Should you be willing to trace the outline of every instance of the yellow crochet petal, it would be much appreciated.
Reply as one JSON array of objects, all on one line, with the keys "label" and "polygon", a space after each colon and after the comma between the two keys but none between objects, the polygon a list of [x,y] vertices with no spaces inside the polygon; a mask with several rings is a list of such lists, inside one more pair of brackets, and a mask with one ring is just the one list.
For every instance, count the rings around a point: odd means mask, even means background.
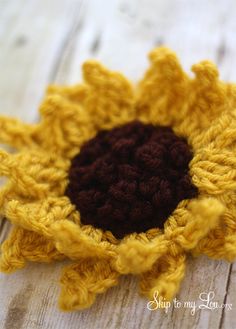
[{"label": "yellow crochet petal", "polygon": [[195,139],[195,146],[198,150],[190,163],[190,173],[194,185],[198,187],[199,191],[203,193],[207,193],[210,195],[215,195],[226,194],[231,191],[232,194],[236,194],[236,147],[236,111],[223,113],[212,125],[205,133],[200,134],[199,137]]},{"label": "yellow crochet petal", "polygon": [[53,96],[51,95],[57,95],[62,96],[62,97],[67,99],[68,100],[78,104],[79,105],[83,105],[86,98],[88,94],[89,90],[88,86],[87,86],[83,84],[78,84],[70,86],[69,86],[49,85],[47,89],[47,95]]},{"label": "yellow crochet petal", "polygon": [[165,239],[164,235],[160,235],[149,241],[141,241],[133,239],[132,237],[124,241],[118,246],[117,251],[118,256],[114,266],[119,273],[126,274],[130,273],[137,274],[145,272],[151,269],[152,265],[157,261],[157,259],[167,252],[169,244],[169,241]]},{"label": "yellow crochet petal", "polygon": [[158,301],[170,301],[175,296],[179,289],[180,284],[184,276],[186,265],[186,257],[184,254],[174,255],[169,254],[162,257],[153,267],[150,271],[145,273],[140,276],[140,293],[145,296],[149,299],[148,308],[151,309],[155,309],[156,303]]},{"label": "yellow crochet petal", "polygon": [[221,217],[221,225],[220,225],[209,233],[205,238],[200,241],[196,247],[191,251],[194,256],[201,254],[205,254],[209,257],[216,259],[224,259],[229,261],[233,261],[236,256],[236,239],[235,235],[236,229],[236,210],[235,206],[231,204]]},{"label": "yellow crochet petal", "polygon": [[42,119],[40,123],[35,127],[35,131],[33,136],[39,145],[45,149],[50,151],[59,156],[72,158],[79,150],[81,145],[95,134],[91,120],[85,110],[78,104],[59,94],[53,94],[47,96],[40,107],[40,111]]},{"label": "yellow crochet petal", "polygon": [[151,63],[151,65],[138,87],[137,102],[137,115],[143,122],[163,125],[172,126],[178,121],[182,120],[185,114],[185,106],[184,101],[187,95],[189,79],[182,69],[180,64],[174,52],[164,47],[153,49],[149,56]]},{"label": "yellow crochet petal", "polygon": [[94,258],[96,259],[82,260],[78,263],[69,266],[65,269],[61,279],[62,291],[59,300],[59,304],[61,309],[65,311],[78,310],[84,309],[90,307],[94,302],[97,294],[103,293],[109,288],[118,284],[118,280],[119,274],[112,269],[108,261]]},{"label": "yellow crochet petal", "polygon": [[236,84],[234,83],[225,83],[227,90],[227,97],[228,103],[230,106],[230,108],[235,109],[236,101]]},{"label": "yellow crochet petal", "polygon": [[0,269],[2,272],[9,273],[21,268],[25,266],[26,261],[41,262],[50,262],[54,260],[61,260],[64,256],[59,253],[55,248],[52,242],[48,240],[41,235],[34,232],[23,229],[19,227],[13,227],[13,228],[7,240],[3,242],[1,246]]},{"label": "yellow crochet petal", "polygon": [[[49,188],[48,184],[38,183],[35,178],[20,165],[15,157],[3,151],[0,151],[0,176],[4,176],[9,177],[12,183],[14,184],[15,188],[21,195],[26,196],[30,194],[34,197],[38,197],[40,198],[44,197],[47,193]],[[29,188],[30,185],[30,190]]]},{"label": "yellow crochet petal", "polygon": [[0,215],[4,216],[2,209],[3,205],[6,201],[7,200],[6,198],[10,196],[12,197],[13,195],[11,194],[12,188],[12,184],[8,182],[2,187],[1,186],[0,193]]},{"label": "yellow crochet petal", "polygon": [[202,254],[204,254],[213,259],[215,259],[220,260],[218,259],[226,260],[230,262],[234,261],[236,257],[236,239],[235,234],[234,234],[223,236],[221,230],[221,235],[219,236],[213,231],[212,235],[210,235],[206,238],[202,240],[200,244],[192,251],[193,256],[198,256]]},{"label": "yellow crochet petal", "polygon": [[23,148],[27,148],[34,145],[34,141],[32,137],[32,134],[34,130],[34,126],[30,125],[31,124],[26,124],[16,119],[3,116],[0,116],[0,143],[3,143],[19,149]]},{"label": "yellow crochet petal", "polygon": [[229,108],[229,110],[225,111],[221,114],[213,121],[209,127],[202,132],[192,138],[192,142],[195,152],[197,152],[203,148],[208,147],[211,149],[219,152],[218,149],[226,149],[235,150],[236,148],[235,144],[236,136],[236,110]]},{"label": "yellow crochet petal", "polygon": [[0,116],[0,142],[10,145],[17,148],[23,149],[31,147],[41,147],[54,153],[55,154],[71,157],[77,153],[84,142],[92,137],[95,133],[91,119],[81,105],[75,102],[83,98],[85,86],[78,86],[65,88],[57,86],[50,86],[48,89],[47,95],[40,107],[40,111],[42,119],[39,124],[32,125],[23,123],[16,119]]},{"label": "yellow crochet petal", "polygon": [[131,121],[135,118],[134,100],[132,87],[125,77],[119,73],[109,71],[100,64],[94,61],[86,61],[83,66],[83,74],[85,82],[88,86],[89,90],[87,97],[84,102],[84,106],[94,124],[97,129],[110,129],[115,126],[127,123]]},{"label": "yellow crochet petal", "polygon": [[[225,240],[225,244],[222,252],[220,257],[219,258],[228,260],[229,262],[233,262],[235,260],[236,256],[236,238],[235,234],[231,234],[231,235],[226,236]],[[235,220],[236,222],[236,217]]]},{"label": "yellow crochet petal", "polygon": [[21,197],[32,199],[33,198],[40,199],[45,197],[48,195],[63,195],[66,184],[67,170],[69,163],[46,153],[42,151],[38,152],[34,150],[30,150],[26,153],[24,152],[16,154],[9,154],[6,152],[0,150],[0,176],[7,176],[12,184],[12,189]]},{"label": "yellow crochet petal", "polygon": [[211,126],[213,120],[217,118],[221,113],[232,108],[229,101],[227,93],[227,85],[223,82],[219,80],[219,75],[216,65],[209,61],[203,61],[192,66],[192,70],[195,74],[195,78],[190,80],[188,93],[184,101],[184,105],[187,109],[185,117],[183,121],[178,123],[177,127],[175,127],[175,132],[189,139],[190,144],[194,138],[197,137],[200,132]]},{"label": "yellow crochet petal", "polygon": [[179,244],[182,248],[186,250],[190,250],[196,247],[197,243],[203,238],[214,228],[219,224],[220,218],[225,209],[222,203],[216,199],[212,198],[204,198],[202,199],[192,200],[188,203],[188,207],[178,207],[177,209],[169,219],[166,223],[165,229],[164,231],[165,237],[175,243]]},{"label": "yellow crochet petal", "polygon": [[5,207],[5,217],[13,223],[20,226],[24,228],[35,232],[41,235],[46,237],[51,238],[52,233],[50,229],[51,224],[57,221],[66,219],[72,217],[73,219],[74,211],[74,206],[70,203],[69,199],[65,197],[59,198],[48,197],[42,201],[26,203],[22,203],[17,200],[12,200],[7,203]]},{"label": "yellow crochet petal", "polygon": [[236,157],[234,154],[234,152],[223,149],[221,151],[215,150],[210,147],[202,148],[202,152],[196,155],[191,163],[190,168],[190,172],[192,179],[193,184],[199,189],[200,193],[206,193],[210,195],[217,195],[226,193],[230,191],[234,192],[236,188]]},{"label": "yellow crochet petal", "polygon": [[101,231],[93,232],[95,234],[91,237],[83,232],[83,231],[79,226],[72,222],[64,220],[52,224],[50,230],[55,243],[56,248],[62,253],[72,259],[88,258],[93,257],[104,259],[115,258],[115,253],[111,250],[116,247],[105,241],[101,241],[102,235]]}]

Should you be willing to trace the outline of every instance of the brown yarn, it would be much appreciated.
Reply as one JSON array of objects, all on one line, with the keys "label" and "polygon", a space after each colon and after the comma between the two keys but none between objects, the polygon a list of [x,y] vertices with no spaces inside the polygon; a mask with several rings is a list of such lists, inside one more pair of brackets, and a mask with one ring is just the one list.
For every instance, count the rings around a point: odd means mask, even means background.
[{"label": "brown yarn", "polygon": [[66,190],[67,195],[80,212],[81,216],[81,222],[105,230],[110,230],[116,238],[122,238],[126,235],[133,232],[143,232],[154,227],[162,228],[165,221],[173,211],[181,200],[196,197],[197,189],[192,183],[188,171],[188,165],[192,157],[191,152],[186,140],[175,135],[171,128],[151,125],[135,121],[128,124],[106,131],[99,132],[96,137],[84,144],[79,154],[72,159],[69,175],[69,183]]}]

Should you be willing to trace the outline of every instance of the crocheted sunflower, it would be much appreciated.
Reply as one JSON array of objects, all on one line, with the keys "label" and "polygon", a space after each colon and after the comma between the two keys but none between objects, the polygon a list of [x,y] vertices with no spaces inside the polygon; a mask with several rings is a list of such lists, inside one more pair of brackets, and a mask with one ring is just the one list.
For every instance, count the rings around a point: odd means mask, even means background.
[{"label": "crocheted sunflower", "polygon": [[0,213],[13,223],[12,230],[8,238],[2,245],[0,265],[2,271],[7,273],[23,267],[27,261],[47,262],[68,258],[74,262],[65,268],[61,279],[62,289],[59,306],[64,310],[82,309],[89,307],[94,302],[96,295],[117,284],[120,274],[132,273],[140,276],[140,292],[151,300],[155,291],[163,298],[170,301],[177,292],[185,270],[186,254],[205,254],[211,257],[231,261],[236,257],[236,116],[236,86],[219,81],[217,68],[210,61],[204,61],[191,67],[195,75],[192,79],[182,69],[174,53],[164,47],[153,50],[150,55],[151,65],[141,82],[134,88],[121,74],[109,71],[97,62],[89,61],[83,65],[84,84],[68,87],[50,86],[40,108],[41,120],[38,124],[30,125],[9,117],[0,117],[0,141],[14,147],[20,152],[0,151],[0,175],[9,177],[0,193]]}]

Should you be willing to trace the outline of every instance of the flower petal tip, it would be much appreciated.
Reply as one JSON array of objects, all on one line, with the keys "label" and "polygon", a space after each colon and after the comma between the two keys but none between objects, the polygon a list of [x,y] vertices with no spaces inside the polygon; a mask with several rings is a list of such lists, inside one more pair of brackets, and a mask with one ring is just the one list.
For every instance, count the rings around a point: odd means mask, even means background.
[{"label": "flower petal tip", "polygon": [[204,60],[199,63],[192,65],[191,69],[193,73],[195,73],[196,78],[197,80],[202,82],[203,84],[205,81],[205,84],[211,82],[218,80],[219,76],[219,72],[216,66],[213,62],[206,60]]},{"label": "flower petal tip", "polygon": [[161,46],[153,49],[149,54],[149,59],[153,62],[160,61],[168,59],[166,58],[171,59],[177,61],[177,57],[176,53],[167,47],[165,46]]}]

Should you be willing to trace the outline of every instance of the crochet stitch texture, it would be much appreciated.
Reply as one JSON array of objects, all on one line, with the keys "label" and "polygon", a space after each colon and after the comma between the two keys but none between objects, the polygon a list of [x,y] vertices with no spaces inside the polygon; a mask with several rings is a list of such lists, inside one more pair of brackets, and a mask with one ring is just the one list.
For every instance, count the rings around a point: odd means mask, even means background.
[{"label": "crochet stitch texture", "polygon": [[[151,300],[155,291],[166,300],[171,300],[177,293],[185,271],[186,255],[190,253],[194,255],[205,254],[212,258],[234,261],[236,253],[236,85],[224,82],[219,79],[217,68],[210,61],[203,61],[191,67],[195,75],[192,79],[183,71],[175,54],[167,48],[161,47],[150,52],[151,65],[141,82],[135,88],[119,73],[111,72],[95,61],[88,61],[83,66],[84,83],[70,87],[58,86],[49,86],[45,98],[40,107],[41,121],[36,124],[25,124],[16,119],[0,116],[0,142],[11,146],[19,151],[10,153],[0,149],[0,175],[9,178],[0,191],[0,215],[7,218],[13,224],[10,234],[1,247],[0,269],[7,274],[25,266],[27,261],[48,262],[69,258],[73,263],[64,269],[61,279],[62,288],[59,303],[62,310],[77,310],[90,307],[98,294],[117,284],[120,275],[132,273],[140,276],[140,293]],[[89,224],[83,224],[80,211],[65,193],[69,183],[69,171],[72,159],[79,155],[84,145],[102,131],[111,131],[115,128],[124,126],[136,121],[144,124],[171,128],[175,135],[186,140],[193,155],[187,167],[192,183],[197,189],[198,193],[190,198],[181,200],[172,213],[166,218],[163,228],[153,227],[143,232],[132,232],[119,239],[111,231],[102,229]]]}]

